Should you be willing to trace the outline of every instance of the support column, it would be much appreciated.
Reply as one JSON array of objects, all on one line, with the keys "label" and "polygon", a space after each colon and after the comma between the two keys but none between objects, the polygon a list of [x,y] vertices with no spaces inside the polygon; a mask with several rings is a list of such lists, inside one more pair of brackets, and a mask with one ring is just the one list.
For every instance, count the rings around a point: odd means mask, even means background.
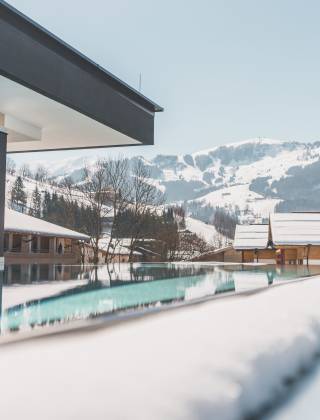
[{"label": "support column", "polygon": [[49,248],[50,256],[54,256],[56,255],[56,251],[57,245],[56,237],[52,237],[51,239],[50,237],[49,244]]},{"label": "support column", "polygon": [[13,246],[13,235],[14,234],[10,233],[8,235],[8,252],[12,252]]},{"label": "support column", "polygon": [[41,237],[39,236],[37,236],[37,253],[40,254],[41,248]]},{"label": "support column", "polygon": [[27,253],[30,255],[32,252],[32,235],[30,235],[32,234],[28,235],[27,240],[28,240],[27,245]]},{"label": "support column", "polygon": [[6,181],[6,168],[7,146],[7,134],[0,129],[0,321],[2,314],[2,289],[4,281],[4,229],[5,207],[5,203]]}]

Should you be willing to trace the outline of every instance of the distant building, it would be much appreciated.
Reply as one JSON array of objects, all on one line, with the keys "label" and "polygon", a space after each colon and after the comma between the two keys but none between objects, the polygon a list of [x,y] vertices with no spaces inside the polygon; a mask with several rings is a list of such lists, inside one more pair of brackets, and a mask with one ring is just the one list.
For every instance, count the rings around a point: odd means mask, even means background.
[{"label": "distant building", "polygon": [[28,215],[20,213],[10,209],[6,209],[5,216],[5,230],[4,247],[6,260],[6,264],[54,264],[58,263],[69,264],[76,264],[81,262],[82,244],[91,240],[88,236],[62,227]]},{"label": "distant building", "polygon": [[276,250],[277,264],[320,264],[320,213],[306,213],[275,213],[270,216],[270,230],[272,243]]},{"label": "distant building", "polygon": [[269,225],[256,224],[252,225],[236,225],[235,237],[233,247],[235,250],[241,252],[241,259],[243,263],[258,262],[269,264],[274,264],[276,261],[276,253],[270,242],[269,229]]},{"label": "distant building", "polygon": [[238,225],[236,229],[235,238],[233,246],[235,250],[242,252],[242,262],[255,262],[285,264],[320,264],[320,213],[314,212],[279,213],[271,214],[267,225]]}]

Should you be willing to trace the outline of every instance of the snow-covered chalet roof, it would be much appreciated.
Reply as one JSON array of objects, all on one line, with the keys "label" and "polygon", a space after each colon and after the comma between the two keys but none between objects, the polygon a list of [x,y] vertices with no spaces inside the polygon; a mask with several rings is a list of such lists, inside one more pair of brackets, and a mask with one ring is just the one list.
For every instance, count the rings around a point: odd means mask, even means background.
[{"label": "snow-covered chalet roof", "polygon": [[258,224],[254,225],[237,225],[236,228],[234,243],[233,245],[235,250],[250,249],[265,249],[268,244],[268,240],[269,226],[267,225]]},{"label": "snow-covered chalet roof", "polygon": [[28,215],[20,213],[16,211],[9,209],[5,209],[5,232],[13,232],[25,234],[43,235],[44,236],[67,238],[72,239],[88,241],[90,239],[89,236],[62,227]]},{"label": "snow-covered chalet roof", "polygon": [[271,231],[273,243],[276,245],[320,245],[320,213],[275,213],[270,216]]}]

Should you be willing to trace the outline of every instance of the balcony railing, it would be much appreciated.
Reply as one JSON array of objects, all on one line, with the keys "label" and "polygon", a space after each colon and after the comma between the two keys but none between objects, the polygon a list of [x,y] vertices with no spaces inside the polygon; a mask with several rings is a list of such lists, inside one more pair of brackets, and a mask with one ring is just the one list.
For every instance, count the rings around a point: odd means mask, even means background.
[{"label": "balcony railing", "polygon": [[45,254],[50,252],[50,250],[48,249],[33,249],[32,248],[31,253],[35,254],[33,253],[40,254]]},{"label": "balcony railing", "polygon": [[23,254],[27,254],[31,255],[36,254],[49,254],[63,257],[65,254],[65,256],[69,256],[74,254],[74,250],[72,249],[66,249],[61,253],[59,253],[56,249],[55,253],[53,250],[49,249],[31,249],[30,251],[25,249],[24,250],[20,247],[13,247],[10,249],[7,247],[5,247],[4,252],[6,253],[10,253],[19,254],[19,253]]},{"label": "balcony railing", "polygon": [[13,247],[9,250],[8,251],[8,252],[15,253],[21,253],[22,251],[21,247]]}]

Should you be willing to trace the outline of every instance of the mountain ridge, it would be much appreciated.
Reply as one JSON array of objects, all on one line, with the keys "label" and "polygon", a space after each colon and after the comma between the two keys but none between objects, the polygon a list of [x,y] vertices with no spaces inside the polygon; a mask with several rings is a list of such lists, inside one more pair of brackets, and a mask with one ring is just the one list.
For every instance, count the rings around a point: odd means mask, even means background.
[{"label": "mountain ridge", "polygon": [[[279,210],[320,210],[320,200],[316,195],[320,187],[320,142],[306,142],[288,141],[259,137],[214,147],[188,154],[159,154],[150,160],[138,155],[128,160],[133,163],[137,159],[141,160],[151,173],[151,181],[158,188],[166,194],[168,203],[196,202],[204,206],[222,207],[229,211],[237,211],[241,221],[257,223],[268,217],[269,213]],[[55,165],[51,163],[53,177],[57,179],[67,175],[77,180],[81,174],[81,168],[84,163],[83,159],[75,158]],[[86,162],[90,166],[96,159],[91,159]]]}]

